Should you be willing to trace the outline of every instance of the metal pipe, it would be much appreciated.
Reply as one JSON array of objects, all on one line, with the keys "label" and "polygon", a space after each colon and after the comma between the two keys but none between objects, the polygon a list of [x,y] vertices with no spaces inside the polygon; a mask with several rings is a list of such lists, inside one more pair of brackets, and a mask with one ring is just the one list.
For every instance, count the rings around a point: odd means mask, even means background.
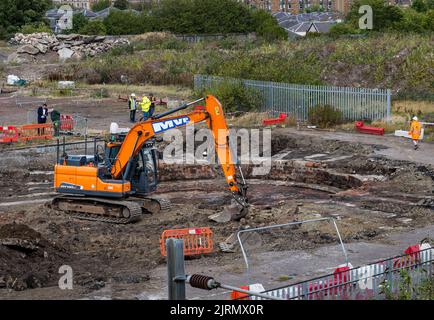
[{"label": "metal pipe", "polygon": [[339,231],[336,223],[335,219],[332,219],[332,221],[336,230],[336,231],[338,235],[341,246],[344,253],[345,258],[347,266],[349,265],[349,263],[347,253],[345,248]]},{"label": "metal pipe", "polygon": [[85,154],[87,157],[87,135],[85,135]]},{"label": "metal pipe", "polygon": [[[303,221],[298,221],[284,224],[272,225],[273,226],[260,227],[248,229],[238,231],[237,236],[246,266],[247,269],[249,269],[249,265],[247,256],[241,240],[240,235],[242,233],[248,232],[265,230],[275,228],[283,227],[293,225],[303,224],[307,223],[325,221],[331,220],[335,221],[333,217],[325,217],[327,218],[311,219]],[[339,239],[342,247],[344,251],[344,254],[348,265],[348,260],[346,251],[345,250],[344,245],[341,238],[339,233],[338,232]],[[336,223],[335,225],[335,226],[338,231]]]},{"label": "metal pipe", "polygon": [[150,118],[155,119],[159,119],[166,116],[174,113],[181,110],[185,109],[190,106],[202,101],[206,99],[205,98],[201,98],[191,102],[187,103],[168,111],[161,114],[156,115]]},{"label": "metal pipe", "polygon": [[59,164],[59,160],[60,146],[60,142],[58,138],[57,139],[56,157],[56,164]]}]

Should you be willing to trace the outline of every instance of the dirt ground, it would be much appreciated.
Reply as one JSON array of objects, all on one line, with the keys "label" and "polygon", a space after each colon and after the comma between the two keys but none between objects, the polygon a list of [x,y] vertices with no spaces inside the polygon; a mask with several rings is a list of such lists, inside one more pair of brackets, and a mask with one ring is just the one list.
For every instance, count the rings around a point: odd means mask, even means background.
[{"label": "dirt ground", "polygon": [[[208,216],[221,211],[224,205],[230,204],[230,196],[225,190],[225,181],[214,171],[192,167],[174,174],[176,167],[163,170],[157,195],[172,201],[172,210],[156,215],[145,215],[140,222],[128,225],[116,225],[72,219],[50,208],[47,203],[53,195],[52,182],[53,150],[31,149],[14,151],[3,146],[0,162],[0,272],[0,299],[92,299],[107,298],[148,299],[164,297],[165,279],[161,275],[166,263],[160,252],[159,237],[165,229],[210,226],[214,232],[215,251],[211,254],[188,260],[188,265],[201,273],[212,272],[221,277],[243,276],[244,270],[241,253],[237,245],[232,253],[222,253],[216,245],[241,228],[257,227],[323,217],[335,217],[344,242],[350,246],[355,244],[388,245],[395,233],[417,231],[434,224],[433,213],[433,188],[434,170],[430,161],[412,159],[408,144],[393,137],[378,137],[311,130],[299,131],[289,128],[273,130],[271,150],[273,158],[271,172],[265,176],[251,176],[250,168],[246,168],[251,208],[248,216],[239,222],[219,223],[210,220]],[[273,252],[275,261],[286,251],[309,252],[337,244],[338,238],[333,226],[327,222],[258,233],[246,241],[246,249],[256,257],[251,262],[258,267],[250,275],[252,282],[260,282],[264,267],[259,258]],[[73,112],[89,118],[93,129],[107,129],[108,122],[117,122],[122,126],[129,126],[125,103],[111,99],[95,106],[90,102],[86,104],[59,104],[60,111]],[[25,122],[27,110],[13,106],[13,98],[0,100],[0,121],[16,124]],[[58,270],[61,265],[70,265],[74,273],[74,290],[60,290],[57,285],[60,276]],[[421,152],[431,152],[432,145],[422,144]],[[195,293],[204,298],[208,292]],[[321,268],[315,264],[306,268]],[[303,276],[303,271],[297,271],[297,276]],[[269,285],[283,285],[275,281]],[[285,270],[287,275],[295,271]]]}]

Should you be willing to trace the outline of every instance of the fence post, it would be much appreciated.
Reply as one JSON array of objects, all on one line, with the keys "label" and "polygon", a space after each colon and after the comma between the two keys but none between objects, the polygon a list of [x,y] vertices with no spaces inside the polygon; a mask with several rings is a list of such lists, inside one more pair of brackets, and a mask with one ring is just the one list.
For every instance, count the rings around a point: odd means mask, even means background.
[{"label": "fence post", "polygon": [[184,257],[184,244],[182,240],[171,238],[166,241],[167,259],[168,283],[168,300],[185,300],[186,296],[185,289],[185,280]]},{"label": "fence post", "polygon": [[386,120],[388,123],[391,119],[391,90],[389,89],[387,89],[387,118]]}]

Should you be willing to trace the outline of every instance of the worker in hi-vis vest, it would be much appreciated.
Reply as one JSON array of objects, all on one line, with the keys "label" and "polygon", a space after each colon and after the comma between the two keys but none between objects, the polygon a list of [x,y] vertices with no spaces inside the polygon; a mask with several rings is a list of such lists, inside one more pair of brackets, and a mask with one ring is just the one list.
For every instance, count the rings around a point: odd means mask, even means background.
[{"label": "worker in hi-vis vest", "polygon": [[147,96],[145,95],[143,95],[142,100],[140,103],[141,110],[143,113],[143,121],[146,121],[150,116],[149,112],[151,107],[151,102]]},{"label": "worker in hi-vis vest", "polygon": [[132,93],[128,101],[128,107],[130,111],[130,122],[135,122],[135,117],[137,106],[136,94]]},{"label": "worker in hi-vis vest", "polygon": [[415,151],[416,150],[419,148],[418,142],[420,138],[421,134],[422,126],[417,117],[415,116],[414,116],[411,123],[410,130],[408,133],[411,137],[413,141]]}]

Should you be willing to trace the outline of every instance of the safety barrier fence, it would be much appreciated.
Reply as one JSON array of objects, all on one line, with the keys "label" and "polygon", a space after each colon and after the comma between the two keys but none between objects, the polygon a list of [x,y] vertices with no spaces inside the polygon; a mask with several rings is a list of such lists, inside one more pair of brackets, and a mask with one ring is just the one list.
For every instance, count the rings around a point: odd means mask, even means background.
[{"label": "safety barrier fence", "polygon": [[[411,296],[409,298],[417,298],[418,288],[424,281],[433,277],[434,249],[429,247],[426,249],[387,259],[355,268],[341,268],[341,271],[336,271],[332,274],[301,282],[286,286],[264,291],[263,293],[278,298],[282,298],[286,300],[350,300],[384,299],[390,297],[395,297],[404,291]],[[251,296],[250,299],[255,300],[261,300],[265,298],[255,296]]]},{"label": "safety barrier fence", "polygon": [[184,253],[186,256],[193,255],[211,253],[213,250],[213,240],[212,238],[213,234],[212,230],[208,227],[204,227],[200,228],[191,228],[179,229],[165,230],[162,234],[160,240],[160,248],[162,256],[166,256],[166,241],[171,238],[184,240]]},{"label": "safety barrier fence", "polygon": [[[76,114],[61,114],[60,123],[60,134],[78,135],[83,136],[87,135],[88,123],[87,118],[81,116]],[[35,111],[27,111],[27,123],[31,124],[31,123],[35,124],[37,121],[37,116]]]},{"label": "safety barrier fence", "polygon": [[18,142],[19,134],[18,128],[14,126],[0,126],[0,143],[9,143]]},{"label": "safety barrier fence", "polygon": [[323,86],[305,85],[271,82],[229,78],[205,75],[195,75],[194,80],[194,89],[199,90],[208,89],[217,86],[223,82],[240,84],[258,93],[260,98],[263,112],[269,112],[275,115],[282,113],[290,114],[300,121],[305,121],[308,119],[309,111],[317,105],[329,105],[341,111],[344,119],[353,121],[358,120],[367,120],[390,119],[391,111],[391,90],[387,89],[379,89]]},{"label": "safety barrier fence", "polygon": [[19,127],[19,141],[28,141],[46,139],[52,139],[53,135],[53,128],[52,124],[30,124],[26,125],[23,125]]}]

